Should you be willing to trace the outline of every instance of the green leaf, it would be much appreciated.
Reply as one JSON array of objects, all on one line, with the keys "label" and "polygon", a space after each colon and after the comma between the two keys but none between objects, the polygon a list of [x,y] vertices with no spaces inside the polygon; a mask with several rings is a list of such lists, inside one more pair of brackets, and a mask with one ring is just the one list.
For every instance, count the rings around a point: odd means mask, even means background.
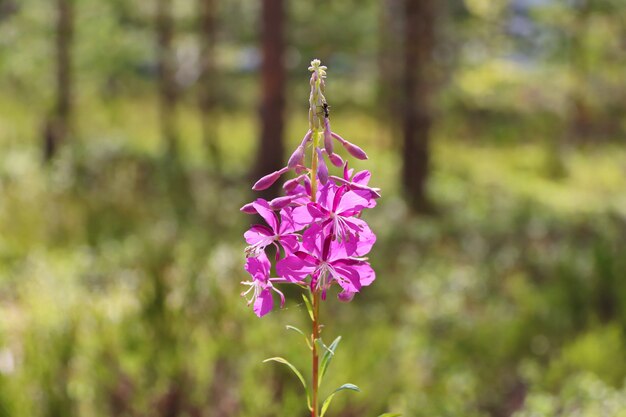
[{"label": "green leaf", "polygon": [[320,417],[324,416],[331,402],[334,397],[339,391],[346,390],[350,390],[358,392],[360,392],[360,390],[356,385],[348,383],[346,383],[341,386],[331,393],[326,399],[323,403],[321,408]]},{"label": "green leaf", "polygon": [[314,320],[314,315],[312,306],[311,302],[307,296],[306,294],[302,294],[303,299],[304,301],[310,317],[313,322]]},{"label": "green leaf", "polygon": [[288,325],[286,325],[286,329],[295,331],[305,337],[306,337],[305,333],[301,330],[298,328],[294,326]]},{"label": "green leaf", "polygon": [[300,372],[295,366],[285,359],[281,357],[273,357],[264,360],[263,363],[267,362],[272,361],[284,364],[288,366],[294,373],[298,378],[307,392],[307,398],[308,396],[308,389],[305,380]]},{"label": "green leaf", "polygon": [[292,330],[302,335],[303,336],[306,343],[310,350],[312,349],[311,343],[309,341],[309,337],[302,331],[296,327],[295,326],[287,325],[286,328],[288,330]]},{"label": "green leaf", "polygon": [[399,413],[384,413],[377,417],[399,417],[402,415]]},{"label": "green leaf", "polygon": [[321,360],[319,376],[318,381],[318,386],[320,385],[323,378],[334,355],[338,345],[341,339],[341,336],[338,336],[331,344],[331,345],[327,347],[320,341],[325,350]]}]

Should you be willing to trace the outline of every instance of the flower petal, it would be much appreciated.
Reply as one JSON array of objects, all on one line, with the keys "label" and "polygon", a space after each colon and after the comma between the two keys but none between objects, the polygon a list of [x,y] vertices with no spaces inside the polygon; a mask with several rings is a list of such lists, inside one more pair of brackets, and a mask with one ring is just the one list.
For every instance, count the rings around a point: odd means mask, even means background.
[{"label": "flower petal", "polygon": [[308,259],[305,253],[304,256],[298,256],[299,252],[296,254],[287,256],[276,263],[276,268],[277,274],[281,277],[293,282],[302,282],[308,275],[314,271],[316,265]]},{"label": "flower petal", "polygon": [[247,258],[245,266],[246,271],[256,280],[262,282],[268,282],[271,265],[267,257],[263,251],[259,256]]},{"label": "flower petal", "polygon": [[335,212],[339,214],[357,212],[367,207],[369,203],[368,200],[353,191],[346,191],[342,196],[336,207]]},{"label": "flower petal", "polygon": [[277,232],[278,228],[278,222],[275,214],[272,209],[270,205],[266,200],[259,198],[253,203],[253,207],[255,208],[257,212],[269,225],[274,232]]},{"label": "flower petal", "polygon": [[270,288],[266,288],[261,291],[254,303],[253,310],[255,314],[259,317],[261,317],[265,315],[271,311],[273,307],[273,299],[272,294]]},{"label": "flower petal", "polygon": [[268,227],[261,225],[253,225],[249,230],[244,233],[244,236],[247,243],[251,245],[259,244],[261,242],[266,246],[270,244],[272,240],[273,233]]}]

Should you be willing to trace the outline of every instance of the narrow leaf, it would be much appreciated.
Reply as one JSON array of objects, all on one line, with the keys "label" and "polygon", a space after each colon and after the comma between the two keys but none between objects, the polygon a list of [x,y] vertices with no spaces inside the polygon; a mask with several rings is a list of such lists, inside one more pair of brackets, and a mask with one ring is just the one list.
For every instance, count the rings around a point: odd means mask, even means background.
[{"label": "narrow leaf", "polygon": [[328,346],[326,346],[321,337],[315,340],[320,350],[320,352],[323,352],[322,355],[328,351],[330,350]]},{"label": "narrow leaf", "polygon": [[304,301],[310,317],[312,321],[314,321],[314,317],[313,310],[311,303],[308,297],[304,294],[302,294],[303,299]]},{"label": "narrow leaf", "polygon": [[350,390],[358,392],[360,392],[360,390],[357,386],[353,384],[347,383],[348,384],[344,384],[338,388],[326,398],[327,399],[323,402],[320,414],[320,417],[324,416],[331,402],[334,397],[339,391],[346,390]]},{"label": "narrow leaf", "polygon": [[298,328],[294,326],[288,325],[286,325],[286,329],[295,331],[303,336],[307,337],[303,331]]},{"label": "narrow leaf", "polygon": [[328,348],[324,344],[325,351],[322,357],[321,363],[320,365],[319,380],[318,384],[321,384],[322,378],[323,378],[334,355],[339,343],[341,339],[341,336],[338,336],[331,344]]},{"label": "narrow leaf", "polygon": [[264,360],[263,363],[267,362],[272,361],[284,364],[290,368],[298,378],[307,392],[307,396],[308,394],[308,389],[305,380],[300,372],[295,366],[285,359],[281,357],[272,357],[274,358],[269,358]]},{"label": "narrow leaf", "polygon": [[399,417],[403,414],[397,413],[384,413],[377,417]]},{"label": "narrow leaf", "polygon": [[309,341],[309,337],[301,330],[294,326],[288,325],[286,327],[287,330],[292,330],[302,335],[303,336],[306,343],[310,350],[312,347]]}]

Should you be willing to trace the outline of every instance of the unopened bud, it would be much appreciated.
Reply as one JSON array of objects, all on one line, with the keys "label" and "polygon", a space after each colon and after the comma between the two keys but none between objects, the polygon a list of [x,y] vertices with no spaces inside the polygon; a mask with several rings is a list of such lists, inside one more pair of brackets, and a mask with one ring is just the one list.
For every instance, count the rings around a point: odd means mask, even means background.
[{"label": "unopened bud", "polygon": [[252,190],[259,191],[264,190],[272,186],[280,176],[286,172],[290,168],[286,167],[279,170],[271,173],[265,176],[260,179],[253,185]]},{"label": "unopened bud", "polygon": [[325,185],[328,181],[329,172],[321,151],[318,147],[317,151],[318,155],[318,166],[317,175],[321,183]]},{"label": "unopened bud", "polygon": [[308,179],[308,174],[304,174],[287,181],[283,184],[283,188],[286,192],[290,192],[294,190],[300,183],[302,181]]},{"label": "unopened bud", "polygon": [[291,156],[288,161],[288,168],[294,168],[299,165],[303,165],[304,153],[304,149],[301,145],[296,148],[296,149]]},{"label": "unopened bud", "polygon": [[298,179],[299,178],[295,178],[290,180],[289,180],[283,184],[283,188],[286,192],[290,192],[294,190],[298,185],[299,184]]},{"label": "unopened bud", "polygon": [[356,158],[362,160],[367,160],[368,158],[367,154],[359,147],[349,142],[344,140],[342,144],[347,151],[351,155]]},{"label": "unopened bud", "polygon": [[269,202],[270,207],[274,210],[279,210],[287,206],[291,203],[294,198],[293,196],[282,196],[284,197],[279,197],[274,199]]},{"label": "unopened bud", "polygon": [[305,147],[306,147],[307,143],[311,140],[312,136],[312,130],[308,130],[303,139],[300,145],[300,146]]},{"label": "unopened bud", "polygon": [[256,214],[257,212],[255,208],[253,207],[253,203],[249,203],[247,204],[246,204],[240,208],[240,211],[245,213],[248,214]]},{"label": "unopened bud", "polygon": [[333,154],[328,155],[329,159],[334,166],[338,167],[342,167],[344,163],[343,159],[337,154],[333,153]]},{"label": "unopened bud", "polygon": [[341,291],[343,292],[338,293],[338,299],[343,302],[350,302],[354,297],[355,293],[353,292],[345,291]]},{"label": "unopened bud", "polygon": [[330,123],[328,118],[324,118],[324,146],[329,156],[333,154],[333,145],[331,131]]}]

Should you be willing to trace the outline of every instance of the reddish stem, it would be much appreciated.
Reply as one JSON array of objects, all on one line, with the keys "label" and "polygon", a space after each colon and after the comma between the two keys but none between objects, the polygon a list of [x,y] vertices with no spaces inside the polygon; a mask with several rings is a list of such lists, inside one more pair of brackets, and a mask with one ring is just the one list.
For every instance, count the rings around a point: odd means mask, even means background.
[{"label": "reddish stem", "polygon": [[312,335],[312,392],[312,402],[311,417],[318,417],[318,384],[319,358],[316,341],[319,339],[319,307],[320,295],[318,290],[313,293],[313,299],[312,306],[313,312]]}]

